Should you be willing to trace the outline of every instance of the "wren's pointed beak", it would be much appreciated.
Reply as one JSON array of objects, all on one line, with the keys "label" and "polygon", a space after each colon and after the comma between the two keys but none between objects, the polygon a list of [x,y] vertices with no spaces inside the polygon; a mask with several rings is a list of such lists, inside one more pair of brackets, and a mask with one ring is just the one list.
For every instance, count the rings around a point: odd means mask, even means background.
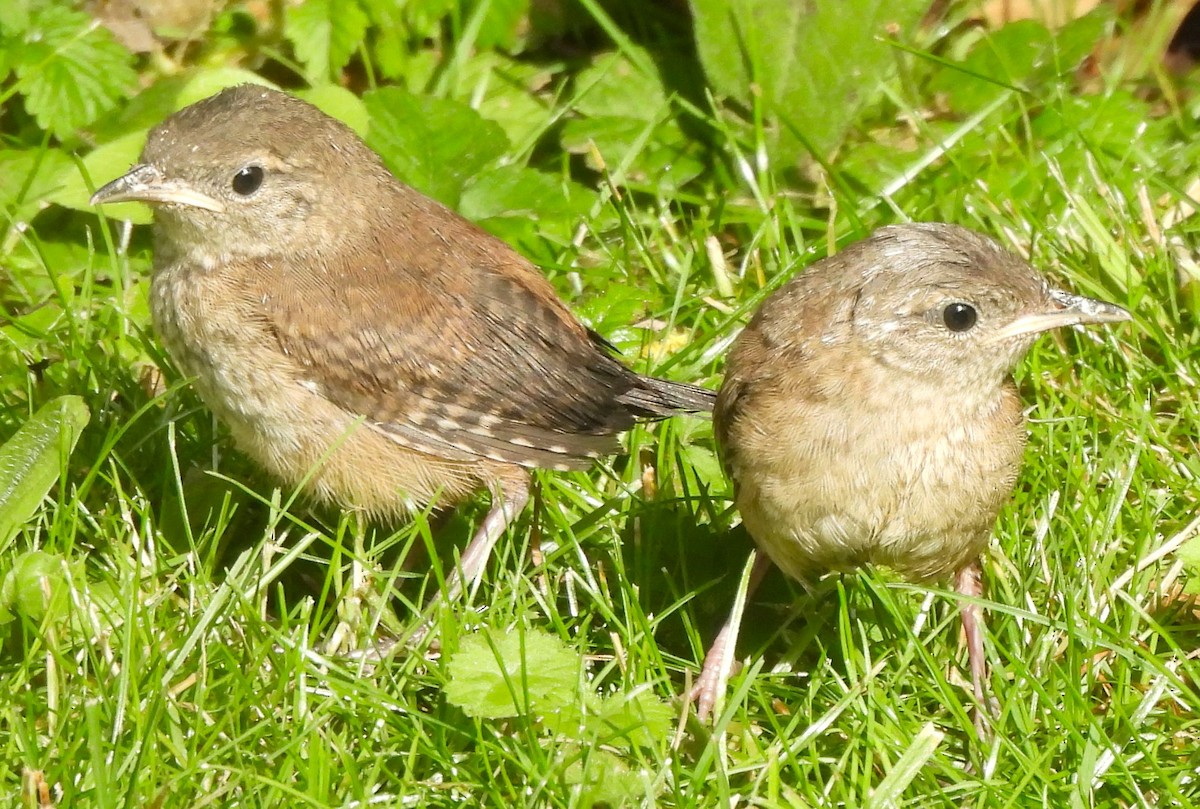
[{"label": "wren's pointed beak", "polygon": [[189,206],[220,213],[225,209],[221,202],[192,188],[182,181],[164,178],[159,170],[150,164],[138,164],[124,175],[104,185],[91,196],[90,203],[94,205],[133,201],[162,204],[176,204]]},{"label": "wren's pointed beak", "polygon": [[1049,297],[1051,304],[1048,310],[1021,315],[992,335],[992,340],[998,341],[1018,336],[1039,333],[1061,327],[1083,324],[1116,323],[1132,319],[1131,314],[1124,308],[1115,304],[1070,293],[1057,289],[1049,289]]}]

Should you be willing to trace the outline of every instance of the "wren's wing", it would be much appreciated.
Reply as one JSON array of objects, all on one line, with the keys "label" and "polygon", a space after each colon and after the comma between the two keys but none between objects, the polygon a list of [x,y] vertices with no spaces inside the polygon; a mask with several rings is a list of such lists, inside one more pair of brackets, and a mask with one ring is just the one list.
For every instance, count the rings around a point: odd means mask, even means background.
[{"label": "wren's wing", "polygon": [[[587,467],[589,459],[613,452],[617,445],[615,434],[630,427],[638,417],[666,414],[641,403],[657,393],[644,380],[608,355],[559,301],[548,282],[514,254],[486,255],[466,249],[467,263],[459,254],[447,255],[444,246],[439,258],[452,264],[419,273],[392,260],[381,274],[350,263],[309,267],[300,272],[263,269],[279,278],[263,308],[282,349],[302,367],[305,380],[319,393],[408,448],[449,459],[472,460],[480,456],[521,465],[566,469]],[[479,267],[482,263],[508,260],[508,264]]]}]

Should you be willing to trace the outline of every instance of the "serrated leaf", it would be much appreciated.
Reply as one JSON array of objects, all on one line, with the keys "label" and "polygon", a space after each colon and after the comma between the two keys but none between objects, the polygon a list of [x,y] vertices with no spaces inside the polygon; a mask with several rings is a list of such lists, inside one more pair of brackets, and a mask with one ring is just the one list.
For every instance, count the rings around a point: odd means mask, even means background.
[{"label": "serrated leaf", "polygon": [[298,5],[287,5],[284,16],[284,35],[293,45],[297,57],[305,67],[307,76],[318,83],[338,76],[364,38],[369,21],[366,12],[353,0],[309,0]]},{"label": "serrated leaf", "polygon": [[673,708],[645,689],[631,694],[615,694],[608,696],[601,708],[599,719],[606,732],[605,743],[610,742],[613,734],[627,738],[636,744],[649,748],[658,747],[664,738],[671,735],[671,730],[677,718]]},{"label": "serrated leaf", "polygon": [[445,691],[447,700],[472,716],[491,718],[509,717],[527,714],[535,710],[540,713],[555,711],[572,702],[578,690],[578,679],[581,662],[579,655],[565,646],[557,637],[539,630],[519,629],[514,632],[489,631],[466,638],[448,663],[449,681]]},{"label": "serrated leaf", "polygon": [[132,67],[132,55],[114,40],[110,33],[86,14],[63,5],[38,6],[24,36],[12,44],[8,55],[18,77],[16,89],[24,98],[25,106],[41,127],[61,138],[73,137],[79,129],[110,109],[135,86],[136,75]]},{"label": "serrated leaf", "polygon": [[404,182],[452,207],[457,205],[466,181],[507,151],[508,141],[498,124],[484,119],[473,109],[457,101],[416,96],[396,86],[365,93],[364,98],[372,122],[366,142],[382,156],[389,168]]},{"label": "serrated leaf", "polygon": [[665,737],[669,736],[677,716],[676,711],[649,691],[641,690],[632,693],[618,693],[610,695],[602,700],[589,693],[584,700],[572,702],[553,714],[543,714],[543,722],[549,730],[573,738],[592,738],[609,747],[628,747],[632,744],[646,748],[657,748]]},{"label": "serrated leaf", "polygon": [[735,99],[747,107],[761,106],[769,124],[773,124],[777,156],[786,159],[799,151],[801,142],[784,122],[795,128],[822,157],[830,153],[843,138],[863,107],[878,95],[881,82],[893,70],[895,59],[886,40],[894,31],[908,31],[928,8],[928,0],[816,0],[810,3],[793,0],[690,0],[694,21],[695,43],[708,80],[717,94]]},{"label": "serrated leaf", "polygon": [[0,550],[4,549],[19,529],[37,510],[42,500],[59,477],[62,458],[70,454],[91,414],[81,397],[63,396],[46,403],[0,447]]}]

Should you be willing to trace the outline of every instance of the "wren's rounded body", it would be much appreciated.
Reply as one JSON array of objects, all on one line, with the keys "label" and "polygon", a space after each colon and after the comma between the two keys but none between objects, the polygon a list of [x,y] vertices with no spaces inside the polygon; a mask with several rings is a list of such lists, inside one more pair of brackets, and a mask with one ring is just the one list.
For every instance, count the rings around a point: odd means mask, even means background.
[{"label": "wren's rounded body", "polygon": [[796,363],[806,362],[804,351],[790,355],[785,348],[772,363],[794,363],[788,377],[780,378],[761,372],[741,390],[739,405],[756,416],[721,425],[723,446],[737,448],[727,452],[727,464],[736,488],[736,502],[748,531],[769,558],[787,574],[802,581],[831,570],[846,571],[865,564],[883,564],[916,581],[946,577],[980,554],[999,511],[1011,493],[1024,445],[1021,408],[1012,384],[998,380],[979,395],[947,400],[944,390],[931,390],[919,380],[887,379],[890,370],[868,357],[842,358],[836,384],[824,389],[788,390]]},{"label": "wren's rounded body", "polygon": [[487,540],[491,543],[528,497],[528,467],[579,469],[619,447],[617,435],[640,419],[711,409],[712,392],[633,373],[610,354],[603,340],[576,320],[538,269],[503,242],[397,180],[353,131],[298,98],[244,84],[183,109],[150,132],[140,164],[96,192],[93,202],[139,200],[155,204],[155,270],[151,298],[154,323],[170,354],[245,452],[283,483],[305,487],[320,499],[373,513],[395,514],[433,503],[446,506],[484,488],[504,495],[509,511],[494,503]]},{"label": "wren's rounded body", "polygon": [[[978,561],[998,513],[1014,487],[1025,441],[1023,415],[1011,372],[1041,331],[1062,326],[1129,319],[1124,308],[1054,289],[1025,262],[986,237],[954,225],[931,223],[887,227],[810,267],[767,298],[733,346],[714,413],[715,432],[745,526],[769,560],[799,580],[871,563],[889,566],[911,580],[926,581],[954,574],[955,589],[969,598],[960,604],[975,699],[984,704],[985,661],[977,598],[982,592]],[[696,688],[698,716],[709,715],[728,678],[739,625],[732,615],[710,648]],[[757,581],[767,567],[760,558],[749,581]]]},{"label": "wren's rounded body", "polygon": [[951,574],[978,556],[1003,505],[1013,488],[1026,439],[1021,407],[1010,372],[1042,330],[1071,323],[1126,319],[1125,310],[1053,289],[1021,259],[981,235],[947,224],[915,224],[886,228],[807,269],[767,299],[734,344],[714,415],[717,435],[746,528],[772,561],[798,579],[870,563],[886,565],[921,582]]},{"label": "wren's rounded body", "polygon": [[191,378],[198,395],[229,430],[237,446],[280,482],[290,487],[302,486],[319,500],[380,515],[400,515],[435,500],[448,505],[472,494],[492,481],[504,479],[508,466],[481,458],[473,461],[451,461],[408,450],[364,423],[363,418],[331,402],[293,357],[280,351],[262,351],[262,347],[275,339],[262,315],[262,293],[195,264],[169,263],[156,269],[149,304],[156,332],[182,374]]}]

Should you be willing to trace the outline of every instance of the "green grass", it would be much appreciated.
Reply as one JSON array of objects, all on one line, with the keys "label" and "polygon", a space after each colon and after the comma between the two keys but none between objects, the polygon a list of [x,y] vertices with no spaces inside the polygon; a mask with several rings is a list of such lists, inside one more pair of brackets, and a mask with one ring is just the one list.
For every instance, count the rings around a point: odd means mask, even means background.
[{"label": "green grass", "polygon": [[[978,35],[969,25],[922,31],[826,171],[775,159],[761,131],[709,106],[696,86],[663,109],[684,131],[701,172],[677,187],[655,182],[651,137],[600,173],[544,141],[511,145],[568,188],[576,213],[492,224],[540,262],[571,306],[617,345],[636,369],[717,387],[728,342],[765,294],[834,246],[901,219],[954,221],[999,237],[1064,285],[1129,306],[1134,323],[1042,338],[1017,373],[1030,418],[1026,463],[984,561],[993,737],[975,737],[955,598],[946,586],[913,587],[880,570],[822,580],[809,591],[775,573],[747,604],[737,673],[711,728],[682,723],[684,693],[735,596],[751,544],[732,509],[707,421],[686,418],[632,431],[625,454],[578,475],[539,474],[536,498],[496,554],[474,599],[433,609],[431,633],[418,643],[404,640],[487,506],[484,497],[449,516],[421,515],[408,524],[371,526],[364,542],[354,521],[275,490],[233,447],[156,345],[145,307],[150,240],[138,229],[126,251],[118,225],[52,206],[38,215],[10,208],[1,251],[0,438],[8,438],[40,405],[63,393],[83,396],[93,417],[42,507],[0,551],[0,576],[35,548],[67,563],[45,583],[69,597],[45,622],[26,612],[0,627],[0,797],[21,806],[22,783],[41,770],[58,806],[586,806],[605,801],[662,806],[1186,806],[1200,801],[1200,620],[1178,591],[1190,576],[1174,551],[1197,532],[1200,342],[1195,287],[1182,284],[1180,266],[1195,253],[1195,221],[1164,224],[1200,164],[1191,81],[1178,85],[1146,68],[1145,44],[1116,24],[1097,82],[1064,70],[947,113],[936,61],[960,59]],[[577,662],[563,711],[594,711],[597,696],[648,696],[676,719],[624,727],[560,724],[535,710],[497,720],[472,716],[449,700],[455,653],[487,627],[506,635],[543,631],[557,637]],[[634,25],[587,5],[601,20],[635,33],[641,48],[671,55],[677,22],[649,17]],[[547,88],[534,140],[554,131],[570,104]],[[163,366],[167,387],[147,390],[142,373]],[[531,685],[530,671],[507,681],[517,695]],[[561,79],[581,70],[569,59],[552,69]],[[327,649],[335,634],[354,652]],[[727,266],[714,269],[712,237]],[[23,136],[12,112],[10,141]]]}]

